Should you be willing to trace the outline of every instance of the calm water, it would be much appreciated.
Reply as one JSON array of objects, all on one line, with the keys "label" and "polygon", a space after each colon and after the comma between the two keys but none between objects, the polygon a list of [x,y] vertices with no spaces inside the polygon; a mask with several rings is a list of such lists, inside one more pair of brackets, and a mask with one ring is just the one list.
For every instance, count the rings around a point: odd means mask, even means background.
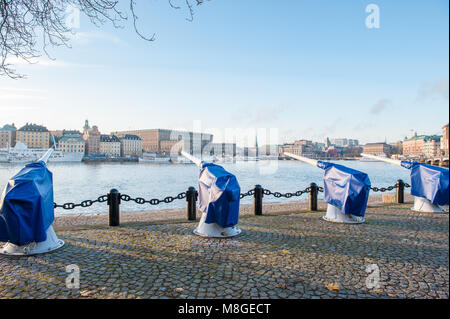
[{"label": "calm water", "polygon": [[[134,197],[155,198],[162,199],[167,196],[174,196],[192,186],[198,188],[197,183],[199,170],[194,164],[136,163],[105,163],[95,164],[73,163],[49,163],[48,167],[53,172],[54,180],[54,193],[55,201],[59,204],[67,202],[79,203],[84,200],[95,199],[99,196],[105,194],[112,188],[116,188],[122,193]],[[293,192],[305,189],[312,181],[322,186],[323,170],[297,161],[260,161],[258,162],[242,162],[223,164],[225,168],[236,175],[241,186],[241,191],[245,192],[258,184],[272,191],[287,192]],[[409,183],[409,171],[403,168],[379,162],[340,161],[339,163],[368,173],[373,185],[378,187],[392,185],[400,178]],[[124,202],[121,206],[121,212],[134,212],[185,207],[186,202],[183,198],[168,204],[164,203],[154,206],[148,204],[140,205],[130,202]],[[56,215],[77,214],[90,214],[107,213],[106,203],[97,203],[89,208],[77,208],[73,210],[64,210],[59,208],[55,211]],[[19,171],[24,165],[0,164],[0,190],[7,183],[8,179]],[[298,197],[278,199],[271,196],[265,196],[264,202],[275,202],[291,200],[298,200]],[[240,202],[247,204],[252,202],[252,197],[247,197]],[[302,195],[301,199],[307,199],[307,195]]]}]

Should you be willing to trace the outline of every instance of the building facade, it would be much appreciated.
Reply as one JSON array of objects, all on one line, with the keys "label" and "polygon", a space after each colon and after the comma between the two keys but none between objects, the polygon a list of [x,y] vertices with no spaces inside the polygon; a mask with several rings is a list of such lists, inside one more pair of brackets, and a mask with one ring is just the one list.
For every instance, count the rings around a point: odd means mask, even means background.
[{"label": "building facade", "polygon": [[172,151],[173,152],[178,153],[183,147],[183,142],[174,140],[166,140],[160,142],[160,148],[158,153],[159,153],[163,155],[170,155]]},{"label": "building facade", "polygon": [[403,153],[403,143],[402,141],[398,141],[388,144],[391,146],[392,154],[402,155]]},{"label": "building facade", "polygon": [[26,123],[26,125],[17,130],[16,135],[16,142],[20,141],[21,142],[27,145],[28,148],[36,148],[40,149],[49,148],[50,138],[50,133],[47,128],[43,126],[30,123]]},{"label": "building facade", "polygon": [[417,132],[414,136],[408,139],[406,137],[403,143],[403,155],[406,156],[423,156],[424,150],[424,146],[427,136],[425,135],[417,135]]},{"label": "building facade", "polygon": [[334,138],[336,139],[331,139],[330,142],[333,145],[340,147],[350,147],[357,146],[359,145],[359,141],[356,139],[338,138]]},{"label": "building facade", "polygon": [[13,147],[15,146],[16,138],[16,134],[17,130],[13,123],[12,125],[7,124],[3,126],[0,130],[0,149],[2,148]]},{"label": "building facade", "polygon": [[442,154],[440,150],[441,146],[441,136],[434,135],[430,136],[424,135],[419,135],[415,134],[414,136],[410,138],[403,141],[403,155],[407,156],[418,157],[427,156],[425,157],[432,156],[438,156],[436,155],[430,155],[436,153],[435,149],[436,147],[436,140],[440,141],[439,142],[438,150],[438,155]]},{"label": "building facade", "polygon": [[124,156],[138,156],[138,157],[142,155],[142,141],[140,137],[136,135],[128,134],[127,134],[120,138],[121,146],[121,155]]},{"label": "building facade", "polygon": [[236,143],[210,143],[209,145],[209,149],[204,151],[208,154],[204,154],[207,155],[214,155],[220,157],[235,157],[237,154],[237,150]]},{"label": "building facade", "polygon": [[391,155],[391,146],[386,143],[368,143],[363,146],[363,153],[375,155],[387,155],[387,156]]},{"label": "building facade", "polygon": [[85,151],[87,155],[99,154],[103,154],[100,151],[100,140],[101,134],[97,126],[92,126],[94,127],[90,128],[87,120],[86,121],[82,138],[86,143],[85,147]]},{"label": "building facade", "polygon": [[121,154],[121,143],[118,137],[114,135],[103,135],[103,133],[100,137],[100,144],[99,142],[100,154],[102,154],[111,157],[119,157]]},{"label": "building facade", "polygon": [[441,152],[440,147],[441,141],[440,137],[430,137],[424,142],[423,151],[423,155],[427,158],[433,158],[441,155]]},{"label": "building facade", "polygon": [[142,130],[122,131],[111,133],[119,137],[122,137],[128,134],[140,136],[142,143],[142,147],[145,152],[164,154],[162,153],[170,153],[170,148],[174,146],[179,141],[183,140],[183,149],[192,154],[200,154],[207,145],[212,142],[213,138],[212,134],[190,132],[165,129],[146,129]]},{"label": "building facade", "polygon": [[278,150],[279,156],[284,156],[284,152],[288,152],[296,155],[308,157],[312,158],[316,158],[324,156],[323,143],[314,143],[311,141],[301,139],[303,140],[297,140],[290,144],[284,144],[279,146]]},{"label": "building facade", "polygon": [[59,147],[57,148],[65,153],[80,153],[85,154],[85,146],[86,142],[78,135],[73,134],[66,134],[59,138],[58,146]]},{"label": "building facade", "polygon": [[449,154],[449,124],[447,124],[442,127],[442,135],[440,149],[441,147],[441,154],[444,156],[448,156]]}]

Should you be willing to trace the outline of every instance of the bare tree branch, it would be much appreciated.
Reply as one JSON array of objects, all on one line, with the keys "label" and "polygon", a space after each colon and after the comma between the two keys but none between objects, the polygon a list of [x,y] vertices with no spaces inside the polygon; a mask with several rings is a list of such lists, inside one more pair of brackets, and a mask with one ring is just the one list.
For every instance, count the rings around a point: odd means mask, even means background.
[{"label": "bare tree branch", "polygon": [[[65,46],[70,48],[70,35],[72,31],[66,23],[67,9],[76,7],[87,17],[92,24],[99,26],[109,22],[116,28],[121,28],[124,21],[128,20],[128,14],[119,9],[119,3],[128,1],[134,30],[139,37],[150,42],[155,40],[155,33],[150,37],[143,35],[138,28],[135,0],[0,0],[0,76],[7,76],[14,79],[24,78],[23,74],[17,73],[14,67],[18,60],[32,63],[33,59],[40,57],[42,52],[52,60],[48,52],[49,47]],[[178,0],[180,5],[173,4],[174,0],[167,0],[172,9],[181,9],[183,5],[188,9],[189,15],[188,21],[193,21],[194,7],[202,4],[205,0]]]}]

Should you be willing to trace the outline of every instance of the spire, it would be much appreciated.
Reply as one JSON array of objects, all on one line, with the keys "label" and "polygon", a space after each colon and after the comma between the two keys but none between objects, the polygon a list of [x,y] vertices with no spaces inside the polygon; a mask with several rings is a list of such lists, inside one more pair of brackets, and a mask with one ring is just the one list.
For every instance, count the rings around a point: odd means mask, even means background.
[{"label": "spire", "polygon": [[257,134],[255,136],[255,142],[256,156],[258,159],[259,155],[259,151],[258,147]]},{"label": "spire", "polygon": [[86,132],[90,129],[89,124],[87,118],[85,121],[85,124],[83,128],[84,130],[84,132]]}]

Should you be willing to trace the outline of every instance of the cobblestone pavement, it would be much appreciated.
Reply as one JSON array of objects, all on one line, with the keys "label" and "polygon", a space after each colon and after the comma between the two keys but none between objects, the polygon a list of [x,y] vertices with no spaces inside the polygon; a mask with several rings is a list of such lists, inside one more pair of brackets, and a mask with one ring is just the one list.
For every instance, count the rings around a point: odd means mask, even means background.
[{"label": "cobblestone pavement", "polygon": [[[232,239],[205,239],[191,234],[197,223],[130,224],[115,228],[93,226],[82,229],[66,229],[57,231],[59,237],[67,242],[64,247],[52,253],[29,257],[12,257],[0,256],[0,298],[7,298],[449,298],[449,214],[416,213],[409,210],[411,204],[371,207],[366,214],[367,224],[349,225],[329,223],[319,219],[324,213],[299,213],[259,216],[245,216],[240,219],[242,234]],[[67,275],[64,267],[75,263],[80,269],[80,289],[67,289],[65,283]],[[366,288],[376,274],[371,267],[378,267],[380,272],[380,287]]]}]

